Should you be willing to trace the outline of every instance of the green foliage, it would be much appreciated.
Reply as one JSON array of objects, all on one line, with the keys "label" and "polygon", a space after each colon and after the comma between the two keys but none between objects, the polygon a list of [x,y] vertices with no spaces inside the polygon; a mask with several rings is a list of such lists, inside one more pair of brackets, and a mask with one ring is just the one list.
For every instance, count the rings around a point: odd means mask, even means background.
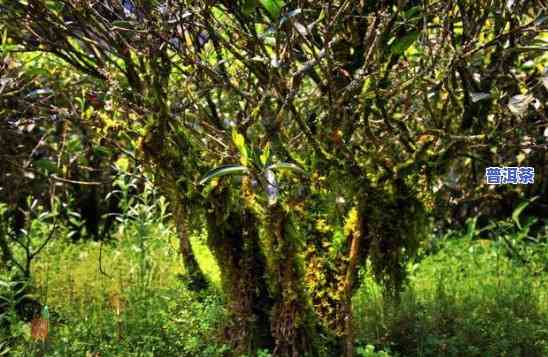
[{"label": "green foliage", "polygon": [[202,185],[216,178],[228,175],[243,175],[249,172],[249,169],[244,166],[238,165],[224,165],[214,169],[209,172],[200,180],[199,184]]},{"label": "green foliage", "polygon": [[400,38],[395,38],[393,42],[390,45],[390,50],[393,54],[400,55],[404,53],[408,48],[412,46],[415,41],[416,41],[420,34],[418,31],[413,31]]},{"label": "green foliage", "polygon": [[[60,237],[47,247],[36,263],[33,273],[36,289],[36,296],[46,302],[57,318],[51,321],[47,349],[51,356],[82,355],[89,353],[98,353],[102,355],[158,355],[208,356],[221,354],[227,349],[217,337],[225,314],[220,296],[216,290],[205,291],[198,294],[190,291],[178,277],[183,275],[178,251],[174,248],[176,238],[172,229],[164,224],[162,199],[153,201],[145,195],[120,219],[121,223],[114,244],[105,246],[95,243],[83,243],[73,246]],[[12,337],[7,342],[12,356],[24,356],[34,348],[29,326],[18,320],[10,311]],[[200,254],[203,264],[213,264],[206,254]]]},{"label": "green foliage", "polygon": [[442,355],[455,356],[464,354],[468,356],[509,355],[543,356],[548,349],[547,338],[548,307],[546,298],[548,294],[547,275],[532,275],[527,269],[514,265],[495,244],[488,241],[453,240],[445,241],[442,249],[413,266],[409,284],[398,303],[384,299],[377,285],[367,280],[354,299],[357,330],[359,332],[358,341],[367,341],[380,348],[387,348],[397,355],[405,356],[410,355],[435,356]]},{"label": "green foliage", "polygon": [[0,204],[0,260],[3,264],[2,268],[10,272],[13,267],[20,276],[27,280],[30,277],[32,265],[42,252],[47,245],[50,244],[58,227],[57,217],[60,203],[54,200],[52,209],[48,210],[35,199],[29,196],[27,199],[28,212],[24,212],[24,223],[19,232],[15,232],[11,226],[11,221],[7,215],[7,205]]},{"label": "green foliage", "polygon": [[238,150],[240,154],[240,163],[244,166],[248,165],[248,161],[249,157],[248,150],[246,145],[244,136],[241,134],[235,129],[233,129],[232,132],[232,140],[235,146]]},{"label": "green foliage", "polygon": [[370,209],[365,210],[362,214],[369,237],[370,243],[369,247],[370,251],[369,255],[372,271],[376,280],[382,284],[388,294],[396,298],[405,282],[407,265],[415,256],[423,239],[428,235],[430,223],[424,206],[412,193],[415,188],[401,187],[397,186],[394,195],[380,190],[375,196],[368,197],[369,200],[375,202]]},{"label": "green foliage", "polygon": [[284,5],[284,1],[282,0],[258,0],[261,4],[267,11],[273,19],[277,19],[279,16],[281,12],[281,10]]},{"label": "green foliage", "polygon": [[374,346],[370,344],[363,346],[358,346],[356,349],[356,355],[360,357],[390,357],[389,353],[385,351],[376,351]]},{"label": "green foliage", "polygon": [[[0,326],[4,328],[7,325],[11,325],[19,322],[15,310],[15,306],[17,303],[17,282],[13,281],[11,276],[3,272],[0,276]],[[6,343],[10,341],[4,341],[6,338],[5,333],[1,333],[2,339],[0,342]]]}]

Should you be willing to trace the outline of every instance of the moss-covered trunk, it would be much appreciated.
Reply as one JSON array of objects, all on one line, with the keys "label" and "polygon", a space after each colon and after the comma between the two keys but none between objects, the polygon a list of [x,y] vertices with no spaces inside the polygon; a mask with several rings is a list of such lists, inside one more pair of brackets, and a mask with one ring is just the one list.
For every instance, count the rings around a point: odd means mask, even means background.
[{"label": "moss-covered trunk", "polygon": [[352,228],[349,238],[349,243],[348,264],[345,277],[341,305],[341,309],[344,322],[344,328],[343,333],[344,339],[343,343],[344,347],[344,352],[346,357],[353,357],[355,353],[354,348],[355,341],[353,321],[352,299],[354,291],[359,285],[357,282],[357,276],[359,265],[367,257],[367,244],[365,235],[363,219],[363,212],[361,209],[357,216],[356,224]]},{"label": "moss-covered trunk", "polygon": [[269,259],[269,273],[270,285],[275,302],[271,316],[271,332],[275,342],[274,355],[279,356],[313,356],[318,355],[316,340],[316,321],[303,285],[303,271],[299,258],[300,245],[289,213],[279,204],[270,208],[266,227],[267,247]]},{"label": "moss-covered trunk", "polygon": [[208,244],[219,264],[221,272],[222,285],[231,319],[225,329],[225,337],[233,346],[233,354],[252,353],[259,348],[273,348],[273,343],[270,328],[270,312],[272,304],[265,278],[265,260],[259,245],[258,223],[254,215],[248,210],[239,206],[231,207],[227,196],[221,195],[216,201],[215,207],[207,212]]}]

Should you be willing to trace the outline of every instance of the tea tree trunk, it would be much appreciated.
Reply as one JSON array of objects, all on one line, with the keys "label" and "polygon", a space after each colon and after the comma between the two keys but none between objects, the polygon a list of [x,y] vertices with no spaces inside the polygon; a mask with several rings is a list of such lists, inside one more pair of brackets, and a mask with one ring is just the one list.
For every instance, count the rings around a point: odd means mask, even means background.
[{"label": "tea tree trunk", "polygon": [[241,353],[252,353],[259,348],[272,348],[273,342],[270,330],[270,312],[272,304],[272,300],[269,295],[265,278],[265,259],[259,246],[258,222],[249,210],[233,208],[227,216],[226,211],[231,209],[226,200],[223,205],[218,205],[207,213],[208,237],[208,244],[219,264],[221,271],[222,285],[226,298],[231,319],[225,330],[225,338],[234,345],[234,355]]},{"label": "tea tree trunk", "polygon": [[303,274],[301,265],[298,259],[299,245],[295,228],[289,214],[280,206],[276,204],[270,211],[267,221],[267,249],[271,260],[269,266],[269,275],[273,297],[276,302],[272,310],[271,332],[275,342],[274,355],[285,356],[313,356],[318,355],[316,340],[316,322],[303,285]]}]

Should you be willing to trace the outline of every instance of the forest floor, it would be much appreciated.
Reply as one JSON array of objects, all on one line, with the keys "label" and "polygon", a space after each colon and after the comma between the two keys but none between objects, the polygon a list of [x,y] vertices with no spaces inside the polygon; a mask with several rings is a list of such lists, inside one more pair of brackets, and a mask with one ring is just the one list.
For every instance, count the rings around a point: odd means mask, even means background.
[{"label": "forest floor", "polygon": [[[219,290],[220,280],[218,266],[204,243],[204,237],[193,237],[193,248],[201,266],[211,283],[211,289],[198,293],[187,290],[184,283],[184,272],[178,252],[176,236],[168,225],[154,224],[121,226],[110,245],[91,242],[68,244],[60,238],[49,245],[34,266],[36,297],[48,306],[52,314],[47,345],[33,342],[30,324],[20,324],[14,331],[23,342],[13,355],[27,355],[43,349],[53,356],[219,356],[229,348],[218,341],[218,332],[225,315]],[[421,255],[419,260],[409,267],[410,279],[398,305],[383,298],[382,290],[366,273],[361,287],[354,297],[354,307],[358,352],[362,356],[548,356],[548,272],[531,272],[530,267],[518,263],[493,241],[473,240],[462,237],[440,239]]]}]

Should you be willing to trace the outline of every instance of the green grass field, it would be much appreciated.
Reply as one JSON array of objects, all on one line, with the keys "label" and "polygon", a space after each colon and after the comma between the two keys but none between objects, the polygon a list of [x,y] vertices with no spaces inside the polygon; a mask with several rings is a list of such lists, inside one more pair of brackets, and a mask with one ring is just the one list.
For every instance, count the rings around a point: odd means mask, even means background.
[{"label": "green grass field", "polygon": [[[221,355],[228,348],[220,343],[221,327],[225,317],[219,292],[219,271],[216,262],[203,242],[204,237],[193,237],[193,249],[211,284],[211,289],[198,294],[187,290],[183,282],[184,270],[178,253],[176,236],[169,226],[156,222],[143,225],[137,222],[121,226],[111,244],[88,243],[68,244],[60,237],[50,245],[34,266],[36,296],[47,305],[52,313],[48,343],[44,346],[31,340],[29,324],[19,323],[13,331],[14,335],[21,342],[16,350],[10,352],[15,356],[29,355],[45,349],[51,356],[167,356],[171,355],[210,356]],[[534,274],[508,257],[491,242],[462,239],[447,239],[434,254],[425,255],[421,261],[411,266],[409,283],[399,302],[384,300],[381,288],[364,274],[363,283],[354,298],[354,306],[358,351],[363,356],[542,356],[548,354],[548,277],[546,273]]]}]

